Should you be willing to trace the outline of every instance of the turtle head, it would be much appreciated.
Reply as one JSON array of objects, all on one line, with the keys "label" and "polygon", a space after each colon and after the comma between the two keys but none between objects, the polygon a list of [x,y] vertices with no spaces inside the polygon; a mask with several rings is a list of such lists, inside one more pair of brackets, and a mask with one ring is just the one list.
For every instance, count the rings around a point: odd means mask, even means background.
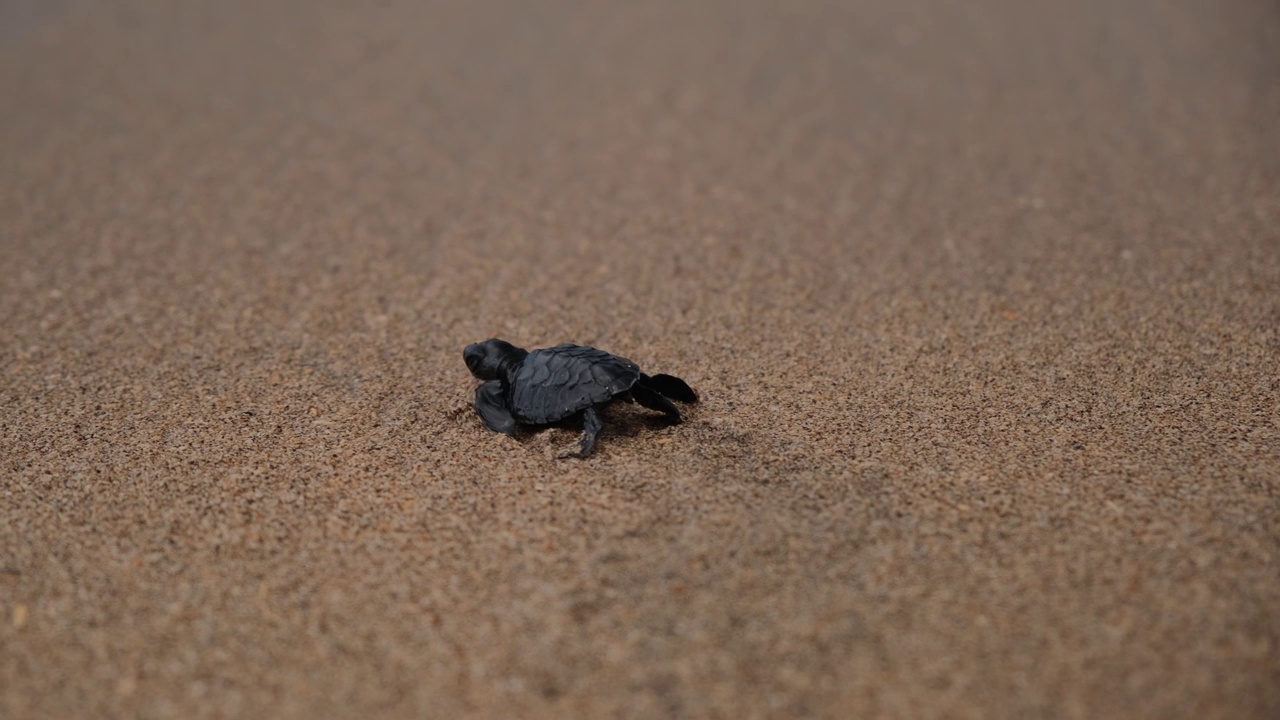
[{"label": "turtle head", "polygon": [[480,380],[487,381],[506,377],[511,369],[527,356],[528,352],[505,341],[496,338],[468,345],[464,350],[464,360],[471,373]]}]

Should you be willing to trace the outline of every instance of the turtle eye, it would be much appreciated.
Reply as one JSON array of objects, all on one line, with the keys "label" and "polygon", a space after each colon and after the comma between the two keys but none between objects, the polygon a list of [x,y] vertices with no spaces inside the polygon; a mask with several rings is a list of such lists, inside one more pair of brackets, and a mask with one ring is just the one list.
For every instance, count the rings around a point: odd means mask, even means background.
[{"label": "turtle eye", "polygon": [[469,370],[478,377],[481,369],[484,363],[485,354],[483,350],[475,345],[470,345],[464,351],[464,360]]}]

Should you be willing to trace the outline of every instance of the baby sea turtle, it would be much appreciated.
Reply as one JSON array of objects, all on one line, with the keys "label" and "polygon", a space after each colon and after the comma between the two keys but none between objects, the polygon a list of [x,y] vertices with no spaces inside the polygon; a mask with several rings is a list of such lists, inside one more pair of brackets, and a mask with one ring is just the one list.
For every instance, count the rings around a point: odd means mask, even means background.
[{"label": "baby sea turtle", "polygon": [[544,426],[581,415],[584,429],[579,451],[568,456],[584,458],[592,454],[603,426],[601,417],[604,407],[615,400],[622,400],[665,413],[672,422],[681,422],[680,412],[671,400],[689,403],[697,402],[697,395],[682,379],[669,375],[646,375],[631,361],[592,347],[567,344],[529,352],[497,338],[466,346],[463,358],[473,375],[484,382],[476,389],[475,408],[487,428],[515,437],[518,428]]}]

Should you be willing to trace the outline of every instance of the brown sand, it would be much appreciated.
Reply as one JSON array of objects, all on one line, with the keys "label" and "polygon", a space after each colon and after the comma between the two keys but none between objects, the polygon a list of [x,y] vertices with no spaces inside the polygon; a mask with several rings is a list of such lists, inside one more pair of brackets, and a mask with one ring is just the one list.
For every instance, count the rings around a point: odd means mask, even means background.
[{"label": "brown sand", "polygon": [[[146,717],[1278,717],[1280,692],[1280,7],[1268,0],[861,2],[496,3],[82,2],[29,20],[0,44],[0,446],[0,717]],[[706,398],[683,426],[667,429],[624,407],[592,461],[556,462],[574,434],[555,430],[519,443],[484,432],[471,411],[462,345],[495,334],[533,347],[576,339],[686,377]]]}]

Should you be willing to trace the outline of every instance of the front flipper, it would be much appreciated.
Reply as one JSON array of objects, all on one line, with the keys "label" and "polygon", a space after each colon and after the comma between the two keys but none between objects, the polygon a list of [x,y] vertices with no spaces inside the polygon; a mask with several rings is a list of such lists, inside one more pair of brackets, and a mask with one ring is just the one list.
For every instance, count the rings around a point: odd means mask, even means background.
[{"label": "front flipper", "polygon": [[477,388],[475,396],[475,407],[483,422],[488,429],[505,434],[512,437],[516,435],[517,425],[508,407],[500,380],[493,380],[484,383]]},{"label": "front flipper", "polygon": [[583,417],[584,433],[580,445],[579,451],[563,455],[562,458],[587,458],[593,453],[600,433],[603,427],[603,423],[599,406],[592,406],[583,411]]}]

